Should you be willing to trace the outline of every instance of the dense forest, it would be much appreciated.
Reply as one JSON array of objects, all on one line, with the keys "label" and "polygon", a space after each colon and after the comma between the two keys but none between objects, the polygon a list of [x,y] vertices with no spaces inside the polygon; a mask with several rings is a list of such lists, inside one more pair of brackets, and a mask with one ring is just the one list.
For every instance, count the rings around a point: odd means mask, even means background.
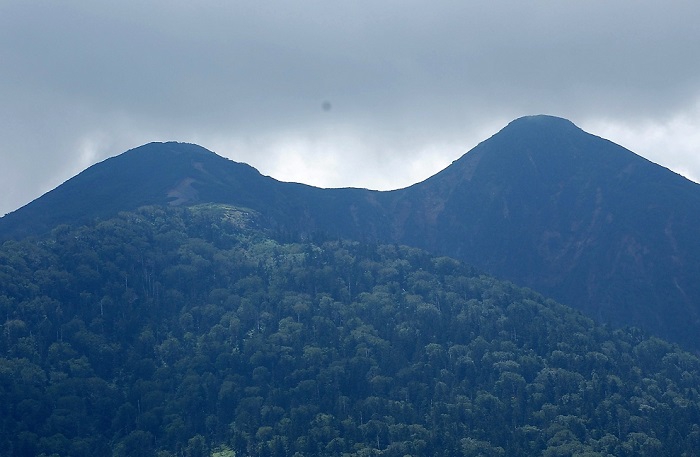
[{"label": "dense forest", "polygon": [[322,238],[302,240],[256,230],[256,213],[241,208],[207,205],[181,209],[150,207],[82,227],[58,226],[49,236],[5,242],[0,251],[0,448],[8,456],[300,456],[304,455],[419,456],[503,456],[507,455],[584,456],[695,455],[700,447],[700,360],[678,347],[634,329],[612,329],[526,289],[488,277],[450,258],[433,256],[414,248]]}]

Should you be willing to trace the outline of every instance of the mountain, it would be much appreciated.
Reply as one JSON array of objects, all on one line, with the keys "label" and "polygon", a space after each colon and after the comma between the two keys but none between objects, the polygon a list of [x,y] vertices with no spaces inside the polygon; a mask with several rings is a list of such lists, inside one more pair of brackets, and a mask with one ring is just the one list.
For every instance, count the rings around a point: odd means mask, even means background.
[{"label": "mountain", "polygon": [[[233,204],[254,209],[264,216],[264,224],[271,228],[298,233],[305,233],[321,230],[359,235],[367,232],[366,221],[376,216],[382,219],[383,211],[374,200],[380,192],[357,189],[320,189],[302,184],[281,182],[261,174],[249,165],[228,160],[202,147],[192,144],[169,142],[146,144],[92,166],[36,200],[0,219],[0,240],[44,233],[61,224],[80,224],[99,218],[111,217],[122,211],[129,211],[145,205],[183,206],[212,202]],[[376,231],[369,237],[379,238]],[[358,223],[357,217],[362,217],[362,224]]]},{"label": "mountain", "polygon": [[397,194],[391,209],[400,232],[398,241],[462,259],[491,273],[535,289],[582,310],[601,321],[642,326],[694,348],[700,348],[696,335],[699,329],[700,275],[700,186],[615,144],[584,132],[567,120],[540,116],[518,119],[436,175]]},{"label": "mountain", "polygon": [[700,445],[700,359],[678,347],[634,329],[614,330],[538,294],[481,274],[452,258],[433,256],[417,248],[342,240],[285,243],[274,240],[256,228],[262,216],[251,210],[224,205],[207,204],[182,207],[149,206],[74,228],[59,226],[48,235],[2,244],[0,254],[0,455],[13,456],[260,456],[499,456],[510,455],[671,456],[694,455]]},{"label": "mountain", "polygon": [[640,326],[698,351],[700,324],[700,262],[700,186],[613,143],[582,131],[568,120],[547,116],[534,116],[517,119],[433,177],[407,188],[386,192],[357,189],[321,189],[301,184],[280,182],[262,175],[247,165],[233,162],[195,145],[172,143],[152,143],[99,163],[26,206],[0,219],[0,240],[44,233],[59,224],[77,225],[97,217],[104,218],[148,204],[187,205],[209,202],[237,205],[258,212],[261,226],[292,237],[330,236],[405,244],[461,259],[489,273],[532,288],[583,311],[602,322]]}]

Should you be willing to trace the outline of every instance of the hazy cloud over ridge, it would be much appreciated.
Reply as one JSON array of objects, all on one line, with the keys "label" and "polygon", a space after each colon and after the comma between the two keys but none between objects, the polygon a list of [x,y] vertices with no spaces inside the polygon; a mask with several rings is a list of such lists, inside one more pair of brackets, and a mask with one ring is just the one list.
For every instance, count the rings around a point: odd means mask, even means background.
[{"label": "hazy cloud over ridge", "polygon": [[544,113],[567,117],[587,131],[608,138],[656,162],[696,180],[700,177],[700,62],[695,56],[700,46],[700,3],[688,1],[557,2],[553,1],[440,2],[398,1],[376,2],[186,2],[44,2],[0,1],[0,175],[4,187],[0,200],[0,214],[16,209],[93,163],[149,141],[192,141],[237,161],[247,162],[275,178],[325,186],[357,186],[386,189],[409,185],[436,172],[518,116]]}]

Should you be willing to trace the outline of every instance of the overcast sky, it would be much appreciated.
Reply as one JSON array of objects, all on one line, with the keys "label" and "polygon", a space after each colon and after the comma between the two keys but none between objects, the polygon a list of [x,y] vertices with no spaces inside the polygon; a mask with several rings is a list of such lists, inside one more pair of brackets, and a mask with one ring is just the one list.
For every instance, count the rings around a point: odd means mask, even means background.
[{"label": "overcast sky", "polygon": [[175,140],[197,143],[223,156],[252,165],[273,178],[328,187],[400,188],[429,177],[519,116],[544,113],[568,118],[585,130],[610,139],[651,160],[696,181],[700,180],[700,11],[699,1],[535,1],[315,1],[121,1],[116,2],[0,0],[0,215],[20,207],[95,163],[147,142]]}]

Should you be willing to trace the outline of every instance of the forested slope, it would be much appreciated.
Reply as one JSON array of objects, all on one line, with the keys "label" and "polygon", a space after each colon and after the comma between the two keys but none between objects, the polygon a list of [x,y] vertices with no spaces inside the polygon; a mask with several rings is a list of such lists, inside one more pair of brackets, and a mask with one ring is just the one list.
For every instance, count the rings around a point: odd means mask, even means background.
[{"label": "forested slope", "polygon": [[146,208],[85,227],[58,226],[48,237],[6,242],[0,250],[0,315],[3,319],[0,347],[0,447],[7,455],[118,456],[233,455],[411,455],[693,455],[700,447],[700,360],[677,347],[634,330],[612,330],[531,291],[500,282],[446,257],[436,258],[414,248],[333,240],[298,243],[278,241],[254,229],[257,215],[251,211],[222,206],[201,206],[184,209]]}]

